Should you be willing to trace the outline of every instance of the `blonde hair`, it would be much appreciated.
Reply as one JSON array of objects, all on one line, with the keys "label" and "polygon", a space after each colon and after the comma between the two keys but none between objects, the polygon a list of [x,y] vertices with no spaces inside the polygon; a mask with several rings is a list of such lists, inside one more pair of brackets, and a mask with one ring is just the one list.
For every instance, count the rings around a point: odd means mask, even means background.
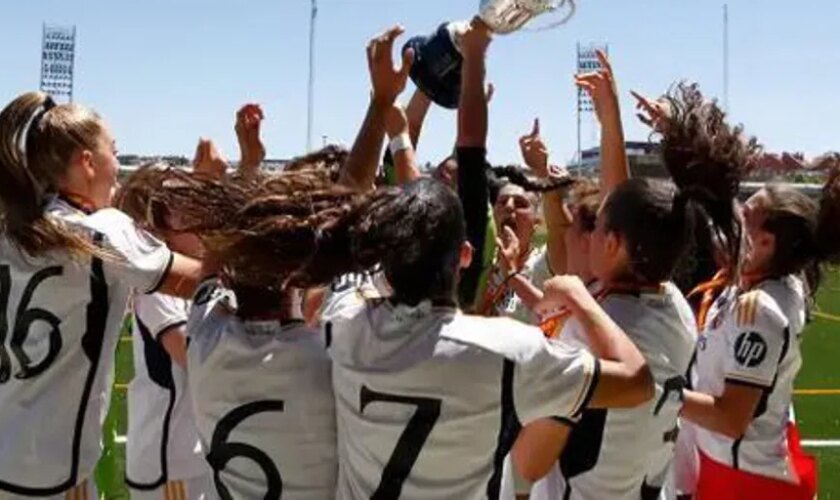
[{"label": "blonde hair", "polygon": [[57,192],[60,179],[66,174],[73,154],[81,148],[93,150],[104,129],[100,116],[90,109],[74,104],[57,105],[46,93],[30,92],[15,98],[0,113],[0,230],[21,250],[32,256],[38,256],[57,250],[69,252],[74,257],[87,256],[98,251],[88,238],[72,230],[58,221],[45,215],[44,208],[49,196]]}]

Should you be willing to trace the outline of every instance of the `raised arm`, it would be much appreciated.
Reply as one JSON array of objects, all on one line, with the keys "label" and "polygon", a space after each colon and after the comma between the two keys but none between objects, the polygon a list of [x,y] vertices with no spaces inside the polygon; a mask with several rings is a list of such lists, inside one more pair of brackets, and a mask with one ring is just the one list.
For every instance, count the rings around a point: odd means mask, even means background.
[{"label": "raised arm", "polygon": [[408,50],[403,53],[402,68],[395,70],[392,55],[394,42],[405,30],[397,25],[371,41],[367,48],[367,56],[372,85],[371,99],[366,116],[347,160],[340,173],[339,182],[345,185],[367,190],[373,188],[379,159],[382,153],[382,145],[385,134],[385,122],[387,114],[396,99],[404,90],[414,55],[412,50]]},{"label": "raised arm", "polygon": [[456,154],[458,166],[458,192],[464,212],[467,229],[467,237],[475,252],[470,267],[464,271],[459,286],[459,296],[462,306],[468,310],[474,307],[480,297],[483,277],[491,265],[494,253],[495,235],[490,217],[488,180],[486,172],[486,151],[488,103],[485,91],[485,61],[487,49],[491,41],[491,33],[483,22],[476,18],[462,37],[462,50],[464,58],[461,92],[458,114],[458,130]]},{"label": "raised arm", "polygon": [[[547,230],[547,255],[549,267],[553,275],[561,275],[566,274],[567,268],[567,254],[565,240],[565,232],[573,222],[571,213],[563,200],[566,192],[560,191],[554,191],[543,194],[542,199],[543,209]],[[550,176],[549,159],[549,151],[540,134],[540,120],[536,118],[531,133],[520,138],[520,147],[525,163],[538,178],[546,178]]]},{"label": "raised arm", "polygon": [[399,185],[415,180],[422,176],[417,166],[415,152],[409,134],[409,123],[406,116],[406,112],[398,104],[394,104],[386,116],[386,130],[389,140],[389,152],[386,156],[392,163],[394,170],[394,181]]},{"label": "raised arm", "polygon": [[428,96],[419,89],[416,89],[406,108],[406,113],[412,146],[417,149],[425,120],[432,101],[430,100]]},{"label": "raised arm", "polygon": [[539,308],[546,311],[567,308],[580,323],[587,335],[592,352],[601,359],[601,371],[592,398],[589,403],[589,408],[617,408],[638,406],[653,397],[654,392],[653,379],[646,361],[638,349],[621,329],[606,313],[592,296],[579,278],[570,276],[555,277],[545,283],[545,296]]},{"label": "raised arm", "polygon": [[200,138],[196,150],[195,156],[193,162],[193,171],[213,178],[220,179],[226,175],[229,165],[227,161],[218,149],[212,140]]},{"label": "raised arm", "polygon": [[258,173],[261,165],[265,158],[266,154],[265,148],[260,137],[260,130],[264,114],[261,108],[258,104],[249,103],[242,107],[237,113],[235,128],[240,150],[240,161],[238,167],[238,172],[243,175],[249,176]]},{"label": "raised arm", "polygon": [[601,126],[601,184],[602,194],[606,195],[630,177],[628,160],[626,155],[625,142],[616,83],[611,65],[605,53],[599,50],[597,54],[601,67],[597,71],[576,76],[576,84],[590,94]]}]

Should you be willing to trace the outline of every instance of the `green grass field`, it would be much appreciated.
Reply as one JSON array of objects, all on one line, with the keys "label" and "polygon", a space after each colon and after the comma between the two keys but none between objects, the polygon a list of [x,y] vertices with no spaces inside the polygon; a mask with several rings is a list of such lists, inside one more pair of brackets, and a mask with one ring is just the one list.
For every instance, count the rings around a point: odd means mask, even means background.
[{"label": "green grass field", "polygon": [[[833,390],[834,394],[795,395],[795,407],[803,438],[807,440],[840,440],[840,369],[834,363],[840,363],[840,271],[827,276],[819,295],[816,316],[808,328],[804,337],[803,352],[804,364],[797,381],[798,390]],[[114,392],[111,411],[115,422],[116,434],[125,437],[127,425],[125,384],[130,382],[133,372],[131,345],[130,340],[120,342],[116,360],[116,378],[117,388]],[[820,499],[840,499],[840,447],[817,447],[806,450],[818,457],[820,471]],[[124,445],[118,444],[116,457],[107,457],[112,461],[104,470],[110,479],[106,499],[128,499],[128,493],[122,483],[124,472]]]}]

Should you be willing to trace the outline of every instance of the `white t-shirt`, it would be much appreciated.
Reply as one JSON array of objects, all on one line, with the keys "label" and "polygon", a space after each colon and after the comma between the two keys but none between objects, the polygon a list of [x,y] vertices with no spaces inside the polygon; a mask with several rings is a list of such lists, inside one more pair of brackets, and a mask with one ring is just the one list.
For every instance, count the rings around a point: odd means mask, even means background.
[{"label": "white t-shirt", "polygon": [[324,317],[325,329],[332,337],[333,380],[338,420],[340,466],[337,499],[352,499],[372,497],[426,499],[454,498],[463,499],[499,499],[503,462],[522,424],[549,417],[570,418],[584,409],[597,381],[598,361],[588,353],[546,340],[539,329],[505,318],[484,318],[465,315],[452,308],[436,308],[426,301],[417,307],[395,306],[386,301],[366,301],[353,291],[345,294],[334,315]]},{"label": "white t-shirt", "polygon": [[326,353],[326,337],[300,323],[283,326],[278,321],[244,322],[235,316],[235,296],[212,281],[204,284],[198,290],[187,328],[190,339],[188,354],[189,384],[200,436],[215,474],[217,488],[221,498],[280,498],[320,500],[334,496],[337,473],[335,409],[330,378],[331,365]]},{"label": "white t-shirt", "polygon": [[100,454],[101,425],[109,406],[114,354],[129,298],[133,290],[146,293],[153,292],[164,280],[173,256],[163,243],[138,228],[128,216],[114,209],[103,209],[89,216],[56,197],[47,207],[48,215],[100,242],[115,255],[106,262],[96,258],[77,261],[62,252],[36,259],[25,255],[3,236],[0,243],[0,371],[0,491],[37,496],[55,495],[73,487],[91,474]]},{"label": "white t-shirt", "polygon": [[723,395],[726,382],[761,388],[764,392],[755,415],[746,432],[740,439],[731,439],[721,434],[698,427],[697,438],[700,450],[715,461],[737,469],[798,484],[798,478],[789,462],[786,428],[795,378],[801,366],[800,341],[806,318],[806,302],[803,284],[797,277],[788,276],[781,279],[765,281],[748,292],[741,293],[733,287],[724,292],[711,309],[708,317],[705,335],[698,341],[695,387],[697,391],[717,396]]},{"label": "white t-shirt", "polygon": [[128,390],[128,438],[126,451],[127,467],[127,482],[133,489],[148,490],[157,488],[169,481],[186,480],[211,472],[204,458],[205,453],[200,444],[193,414],[193,406],[188,390],[188,377],[185,369],[173,361],[161,343],[160,335],[173,328],[185,327],[191,302],[182,299],[159,294],[136,296],[133,300],[133,353],[135,373]]},{"label": "white t-shirt", "polygon": [[[525,306],[521,299],[510,286],[509,286],[496,303],[493,312],[495,316],[502,316],[509,317],[528,324],[537,324],[539,318]],[[547,258],[547,247],[543,247],[534,250],[530,253],[520,273],[531,281],[536,287],[541,289],[545,281],[552,277]],[[506,286],[505,281],[507,277],[497,267],[489,278],[487,290],[484,295],[494,296],[502,286]]]},{"label": "white t-shirt", "polygon": [[[655,381],[655,397],[648,402],[633,409],[586,410],[579,421],[569,423],[572,429],[565,448],[552,472],[533,487],[532,498],[536,500],[577,499],[620,499],[659,498],[669,476],[677,434],[677,417],[682,406],[681,393],[686,384],[685,377],[692,356],[697,335],[691,308],[677,288],[667,283],[659,293],[611,294],[604,299],[601,305],[610,317],[620,326],[639,349],[647,361]],[[571,318],[566,323],[559,337],[563,341],[588,347],[588,339],[577,319]]]}]

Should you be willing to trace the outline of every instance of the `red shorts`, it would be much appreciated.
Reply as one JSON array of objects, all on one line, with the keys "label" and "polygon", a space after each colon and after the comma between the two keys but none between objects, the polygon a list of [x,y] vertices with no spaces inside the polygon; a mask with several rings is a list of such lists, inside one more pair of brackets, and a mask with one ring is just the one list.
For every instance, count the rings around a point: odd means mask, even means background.
[{"label": "red shorts", "polygon": [[717,462],[700,452],[700,468],[696,499],[705,500],[813,500],[817,492],[816,461],[801,450],[798,433],[794,426],[789,426],[788,431],[789,445],[792,462],[800,478],[800,484],[792,484],[780,480],[735,469]]}]

